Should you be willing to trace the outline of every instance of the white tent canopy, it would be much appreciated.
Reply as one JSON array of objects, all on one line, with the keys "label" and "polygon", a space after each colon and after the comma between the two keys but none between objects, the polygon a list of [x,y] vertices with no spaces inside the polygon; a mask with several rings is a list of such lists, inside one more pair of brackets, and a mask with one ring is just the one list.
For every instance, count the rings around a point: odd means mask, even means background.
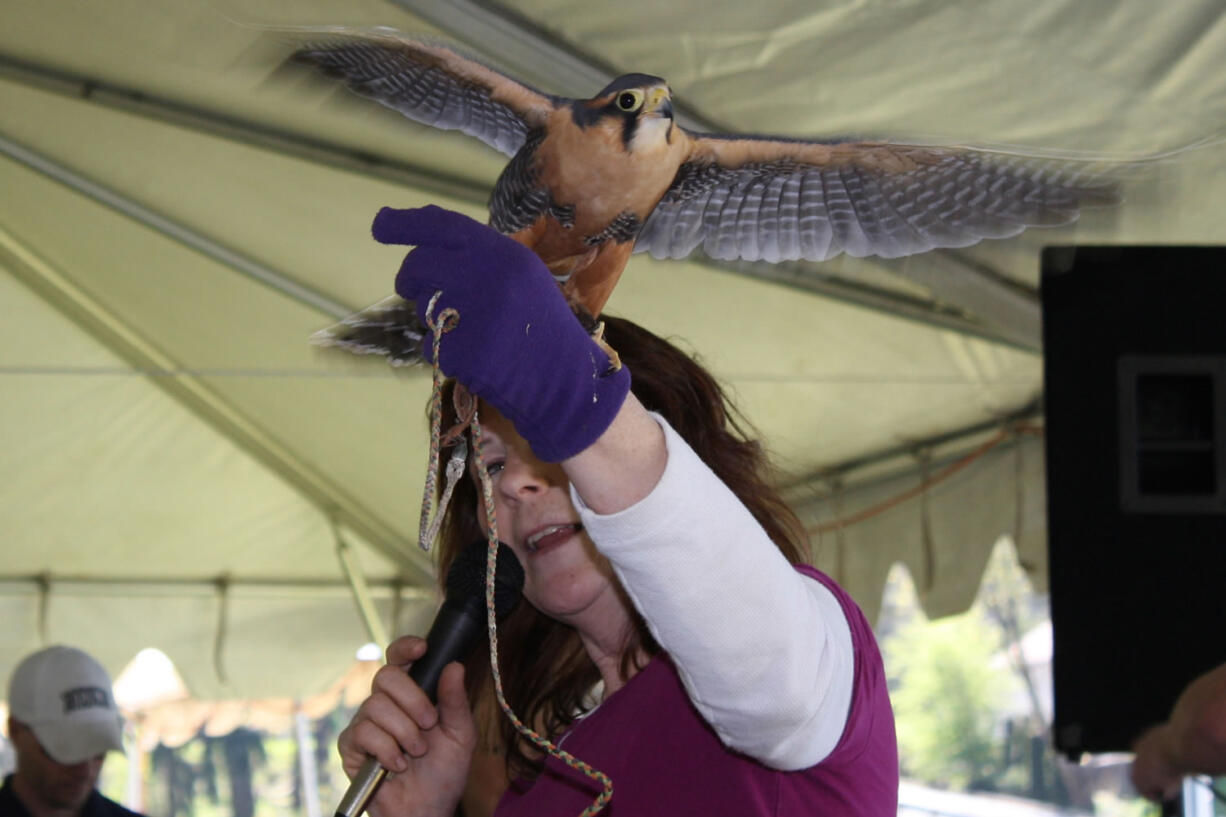
[{"label": "white tent canopy", "polygon": [[[1226,22],[1220,0],[1191,0],[1159,9],[1147,0],[1007,0],[1003,2],[683,3],[534,0],[509,7],[463,0],[103,3],[8,1],[0,28],[0,516],[6,542],[0,555],[0,676],[43,641],[85,645],[115,672],[141,648],[156,645],[173,659],[194,694],[207,698],[311,695],[337,680],[368,636],[337,552],[343,548],[386,631],[420,628],[435,604],[430,559],[415,546],[430,376],[323,355],[305,342],[311,332],[387,294],[402,251],[369,240],[369,221],[379,206],[437,203],[478,215],[504,159],[460,134],[431,132],[325,84],[276,71],[277,43],[263,27],[350,23],[446,34],[542,90],[586,97],[617,73],[640,71],[668,77],[687,123],[699,128],[805,136],[860,135],[1012,145],[1086,155],[1172,154],[1128,188],[1122,207],[1088,213],[1077,226],[890,262],[858,258],[772,268],[634,259],[608,307],[692,349],[723,379],[773,453],[789,497],[816,530],[817,563],[845,583],[872,615],[890,564],[909,565],[934,615],[967,605],[993,542],[1011,532],[1040,584],[1045,567],[1042,443],[1029,427],[1042,422],[1038,248],[1047,243],[1221,243],[1226,150],[1211,141],[1226,129]],[[992,440],[999,443],[924,492],[916,484]],[[910,492],[916,495],[836,531],[830,524]]]}]

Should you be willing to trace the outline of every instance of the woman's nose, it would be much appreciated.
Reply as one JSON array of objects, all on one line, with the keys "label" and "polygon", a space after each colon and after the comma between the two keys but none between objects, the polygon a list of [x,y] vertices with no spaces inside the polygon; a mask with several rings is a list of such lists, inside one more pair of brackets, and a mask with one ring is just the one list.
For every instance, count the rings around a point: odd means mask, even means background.
[{"label": "woman's nose", "polygon": [[551,482],[549,477],[547,464],[515,457],[510,457],[504,463],[500,485],[513,496],[536,493],[544,490],[550,486]]}]

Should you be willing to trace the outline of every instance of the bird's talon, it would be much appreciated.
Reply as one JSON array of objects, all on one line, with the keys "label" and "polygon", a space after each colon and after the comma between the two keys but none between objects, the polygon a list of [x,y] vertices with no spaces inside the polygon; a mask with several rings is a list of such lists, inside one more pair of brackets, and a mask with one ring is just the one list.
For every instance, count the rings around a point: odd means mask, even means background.
[{"label": "bird's talon", "polygon": [[600,349],[605,352],[609,359],[610,365],[605,374],[611,374],[620,370],[622,367],[619,354],[604,340],[604,331],[605,325],[603,321],[599,321],[592,332],[591,337]]}]

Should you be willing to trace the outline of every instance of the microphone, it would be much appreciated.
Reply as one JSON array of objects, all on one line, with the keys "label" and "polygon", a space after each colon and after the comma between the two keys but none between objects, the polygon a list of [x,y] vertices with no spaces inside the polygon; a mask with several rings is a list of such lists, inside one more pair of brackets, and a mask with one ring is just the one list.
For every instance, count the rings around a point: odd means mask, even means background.
[{"label": "microphone", "polygon": [[[487,542],[482,540],[472,544],[459,554],[448,571],[444,601],[426,637],[427,647],[425,654],[413,663],[407,674],[424,690],[432,703],[437,702],[438,681],[445,666],[454,661],[462,661],[470,655],[484,635],[487,624],[485,593],[487,565]],[[518,602],[524,580],[524,570],[510,547],[499,542],[496,560],[494,605],[497,619],[505,617]],[[335,812],[336,817],[359,817],[388,773],[374,757],[368,757],[351,783]]]}]

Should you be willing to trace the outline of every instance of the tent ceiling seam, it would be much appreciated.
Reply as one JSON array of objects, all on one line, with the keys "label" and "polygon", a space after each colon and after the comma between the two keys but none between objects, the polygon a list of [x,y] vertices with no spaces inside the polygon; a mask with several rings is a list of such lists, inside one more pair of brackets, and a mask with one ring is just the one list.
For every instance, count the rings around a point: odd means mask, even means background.
[{"label": "tent ceiling seam", "polygon": [[[162,587],[180,590],[188,588],[198,589],[203,597],[216,595],[219,576],[88,576],[69,574],[42,573],[34,574],[0,574],[0,595],[9,592],[22,595],[37,594],[44,592],[62,594],[77,588],[117,588]],[[348,596],[351,591],[346,580],[330,578],[299,578],[241,577],[230,574],[228,580],[230,590],[237,593],[271,591],[326,591]],[[412,600],[434,601],[437,593],[432,586],[406,587],[401,579],[364,577],[364,581],[372,594],[386,595],[390,598],[398,593]]]},{"label": "tent ceiling seam", "polygon": [[230,141],[294,157],[320,165],[385,181],[391,180],[471,203],[485,205],[489,195],[488,185],[471,179],[447,174],[428,167],[345,146],[341,144],[214,111],[76,73],[22,59],[0,52],[0,77],[28,86],[184,129],[202,131]]},{"label": "tent ceiling seam", "polygon": [[23,165],[212,259],[300,303],[318,310],[335,319],[341,319],[357,311],[227,247],[195,230],[166,217],[56,161],[0,133],[0,152]]},{"label": "tent ceiling seam", "polygon": [[[930,451],[1042,415],[1042,398],[1036,398],[1001,417],[887,448],[861,457],[857,457],[790,481],[781,488],[789,496],[822,483],[830,484],[837,481],[844,493],[867,488],[919,470],[917,465],[905,466],[889,473],[861,482],[849,482],[848,476],[851,472],[897,459],[914,459],[917,451]],[[967,452],[961,450],[945,454],[929,463],[933,467],[940,467],[956,460]]]},{"label": "tent ceiling seam", "polygon": [[[174,377],[151,377],[148,381],[269,468],[328,518],[337,518],[398,566],[413,572],[415,581],[432,583],[432,571],[407,555],[413,552],[412,545],[298,457],[193,375],[183,372]],[[0,258],[15,276],[85,332],[137,369],[179,371],[177,363],[22,243],[0,223]]]},{"label": "tent ceiling seam", "polygon": [[[733,262],[702,258],[699,262],[706,266],[812,293],[919,323],[934,328],[947,330],[1031,354],[1041,354],[1041,341],[1027,333],[1016,333],[986,325],[960,307],[892,292],[823,274],[817,265],[810,266],[799,262],[768,263],[756,262]],[[975,273],[974,268],[967,266],[955,255],[943,253],[942,262],[951,266],[957,265],[963,273]],[[858,262],[897,275],[872,259],[862,258]]]},{"label": "tent ceiling seam", "polygon": [[[470,0],[388,0],[391,4],[406,10],[479,50],[492,62],[499,62],[528,81],[543,86],[550,93],[586,98],[624,72],[546,31],[512,9],[497,4]],[[672,99],[675,121],[688,130],[712,132],[728,129],[682,101]]]}]

